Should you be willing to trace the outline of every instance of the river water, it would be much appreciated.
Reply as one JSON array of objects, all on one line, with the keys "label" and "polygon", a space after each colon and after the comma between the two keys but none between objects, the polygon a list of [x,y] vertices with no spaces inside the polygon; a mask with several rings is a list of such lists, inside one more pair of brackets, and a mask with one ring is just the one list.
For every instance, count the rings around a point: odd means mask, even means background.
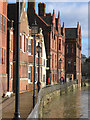
[{"label": "river water", "polygon": [[79,88],[76,90],[72,92],[70,92],[61,96],[58,96],[53,99],[51,103],[47,104],[43,109],[43,118],[88,118],[88,93],[90,93],[90,89],[87,87],[83,87],[85,88],[79,89]]}]

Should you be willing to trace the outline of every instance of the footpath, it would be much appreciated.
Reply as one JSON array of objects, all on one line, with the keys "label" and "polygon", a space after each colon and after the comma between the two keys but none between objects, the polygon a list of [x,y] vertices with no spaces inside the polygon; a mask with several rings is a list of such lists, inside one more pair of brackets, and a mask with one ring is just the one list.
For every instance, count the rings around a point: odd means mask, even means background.
[{"label": "footpath", "polygon": [[[20,93],[19,102],[19,104],[20,108],[19,106],[20,114],[21,118],[27,118],[28,116],[31,112],[33,108],[33,91],[27,91],[29,92]],[[5,100],[2,100],[2,116],[3,120],[5,118],[13,118],[14,117],[15,109],[15,96],[13,96]],[[37,100],[37,89],[36,91],[36,102]]]}]

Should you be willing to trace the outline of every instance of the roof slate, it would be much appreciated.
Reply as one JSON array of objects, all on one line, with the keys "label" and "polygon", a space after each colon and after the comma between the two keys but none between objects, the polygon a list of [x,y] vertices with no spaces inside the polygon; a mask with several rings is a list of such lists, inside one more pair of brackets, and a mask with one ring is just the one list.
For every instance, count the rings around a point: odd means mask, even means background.
[{"label": "roof slate", "polygon": [[65,28],[65,38],[77,38],[77,28]]},{"label": "roof slate", "polygon": [[[17,7],[16,3],[12,4],[8,4],[8,10],[7,15],[8,19],[13,20],[14,20],[14,29],[16,26],[15,25],[17,21]],[[21,15],[23,3],[21,1],[20,4],[20,15]]]},{"label": "roof slate", "polygon": [[[14,4],[8,4],[8,10],[7,15],[9,19],[11,19],[15,20],[16,18],[17,13],[16,15],[17,10],[17,6],[14,2]],[[23,3],[21,1],[20,4],[20,15],[21,15]]]},{"label": "roof slate", "polygon": [[40,16],[47,24],[51,25],[52,23],[52,18],[53,20],[52,16]]},{"label": "roof slate", "polygon": [[10,20],[12,20],[16,21],[16,4],[8,4],[8,10],[7,15]]}]

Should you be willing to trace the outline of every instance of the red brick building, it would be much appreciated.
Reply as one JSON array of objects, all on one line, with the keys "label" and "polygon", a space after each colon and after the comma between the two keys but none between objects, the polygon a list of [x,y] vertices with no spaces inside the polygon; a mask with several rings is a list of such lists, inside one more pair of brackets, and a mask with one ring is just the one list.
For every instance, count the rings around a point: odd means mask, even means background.
[{"label": "red brick building", "polygon": [[[49,81],[52,84],[59,82],[61,76],[62,77],[66,78],[66,80],[71,78],[74,79],[78,79],[79,85],[81,82],[81,55],[81,28],[79,28],[79,24],[78,23],[77,28],[66,28],[65,30],[64,23],[63,21],[63,25],[61,28],[60,16],[60,12],[58,12],[58,18],[55,17],[55,10],[53,10],[53,14],[51,13],[47,13],[45,12],[45,8],[46,4],[44,3],[39,3],[38,6],[38,15],[37,15],[35,6],[35,2],[29,2],[27,12],[26,11],[26,7],[24,1],[21,5],[20,22],[20,91],[29,90],[27,89],[32,89],[33,85],[34,73],[33,75],[34,69],[33,65],[34,63],[34,39],[32,35],[31,37],[31,29],[28,27],[31,27],[34,22],[35,19],[37,23],[39,28],[42,28],[43,32],[43,35],[39,34],[36,35],[36,53],[35,64],[36,62],[35,80],[38,81],[38,77],[42,83],[42,49],[43,51],[42,44],[42,38],[44,35],[44,40],[46,52],[47,61],[46,82],[48,84],[48,78],[51,78],[51,81]],[[7,42],[8,50],[7,63],[8,83],[8,91],[14,91],[15,89],[15,85],[16,77],[15,79],[16,59],[16,48],[15,43],[17,38],[16,33],[17,28],[16,27],[17,22],[16,19],[17,15],[16,10],[16,4],[9,4],[8,7],[8,17],[10,21],[9,21],[8,25],[8,44]],[[38,62],[37,45],[40,44],[41,48],[41,53],[39,53],[39,59],[40,65],[38,70]],[[12,19],[13,21],[13,26],[11,23]],[[60,59],[62,59],[62,63],[60,63]],[[10,22],[11,25],[9,25]]]},{"label": "red brick building", "polygon": [[0,88],[2,88],[2,94],[6,92],[7,90],[7,2],[4,2],[0,1]]},{"label": "red brick building", "polygon": [[73,79],[77,79],[80,86],[81,84],[81,27],[79,27],[79,23],[77,23],[77,28],[65,28],[65,59],[66,57],[65,62],[66,75],[66,79],[68,80],[72,78]]},{"label": "red brick building", "polygon": [[13,40],[14,36],[13,29],[13,20],[9,20],[8,18],[7,27],[8,25],[7,30],[7,72],[8,76],[7,89],[9,91],[13,91]]},{"label": "red brick building", "polygon": [[[33,72],[34,70],[33,66],[34,62],[34,39],[32,35],[31,37],[31,29],[29,29],[28,20],[27,16],[26,7],[24,1],[23,3],[21,2],[20,8],[21,6],[20,19],[20,91],[24,91],[30,89],[34,89],[32,88],[33,86],[33,80],[34,76]],[[16,4],[8,4],[8,18],[12,20],[14,20],[13,29],[13,53],[12,51],[13,55],[13,64],[11,66],[13,67],[10,67],[10,62],[12,59],[10,55],[11,55],[11,51],[9,49],[10,54],[9,55],[9,70],[11,73],[9,76],[9,91],[15,90],[15,86],[16,76],[15,78],[16,69],[15,71],[16,65],[16,48],[15,44],[17,36],[16,35],[16,25],[17,23],[16,18],[17,14],[16,11],[17,7],[16,9]],[[43,36],[41,34],[37,34],[36,37],[36,59],[35,57],[36,67],[35,78],[36,82],[34,83],[37,83],[38,79],[38,77],[43,78],[41,77],[42,75],[42,70],[40,66],[42,66],[42,50],[41,52],[39,60],[40,65],[39,68],[39,77],[38,74],[38,63],[37,46],[39,42],[40,45],[42,49],[42,43],[41,41]],[[11,40],[9,37],[9,45],[10,47]],[[40,79],[41,81],[43,80],[41,79]],[[10,76],[11,74],[11,78]]]},{"label": "red brick building", "polygon": [[[60,70],[59,59],[62,58],[62,67],[63,71],[62,72],[62,76],[65,76],[64,71],[65,73],[65,53],[64,49],[65,43],[65,35],[64,24],[61,30],[60,16],[60,12],[58,12],[58,18],[55,18],[55,12],[53,9],[53,14],[49,13],[45,13],[45,8],[46,4],[44,3],[39,3],[38,6],[38,15],[37,15],[35,6],[35,2],[28,2],[28,7],[27,11],[29,23],[30,27],[33,23],[34,19],[36,19],[38,26],[43,29],[43,32],[45,44],[47,59],[47,68],[49,68],[49,70],[47,70],[47,85],[48,83],[48,78],[51,78],[51,84],[56,83],[57,83],[57,82],[61,76],[59,76]],[[50,53],[51,55],[51,60],[50,57]],[[58,77],[57,75],[58,73]]]}]

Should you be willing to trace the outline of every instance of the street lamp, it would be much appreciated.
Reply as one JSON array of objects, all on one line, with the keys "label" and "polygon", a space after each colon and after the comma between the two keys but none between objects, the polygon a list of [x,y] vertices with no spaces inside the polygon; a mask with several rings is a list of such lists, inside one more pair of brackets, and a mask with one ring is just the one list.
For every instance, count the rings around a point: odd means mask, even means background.
[{"label": "street lamp", "polygon": [[16,76],[15,74],[16,78],[15,81],[16,79],[15,92],[15,109],[14,118],[13,119],[15,120],[20,119],[19,105],[19,87],[20,73],[20,60],[19,62],[20,58],[20,2],[21,1],[17,2],[16,6],[17,4],[17,25],[16,36],[17,34],[16,43],[16,67],[15,65],[16,69],[16,74],[15,72]]},{"label": "street lamp", "polygon": [[49,73],[50,85],[51,83],[51,72],[50,68],[51,62],[51,54],[48,55],[49,60],[50,64],[49,62]]},{"label": "street lamp", "polygon": [[38,93],[40,89],[40,67],[39,69],[40,65],[39,67],[39,61],[41,49],[39,42],[38,43],[37,49],[38,55],[38,83],[37,81],[38,89]]},{"label": "street lamp", "polygon": [[59,61],[60,63],[60,79],[61,77],[61,68],[62,60],[61,57]]},{"label": "street lamp", "polygon": [[74,66],[76,66],[76,62],[74,62]]},{"label": "street lamp", "polygon": [[33,82],[33,109],[35,105],[35,52],[36,54],[35,50],[36,40],[36,34],[38,34],[38,27],[36,21],[35,19],[34,24],[32,24],[31,30],[31,34],[34,35],[34,69]]}]

